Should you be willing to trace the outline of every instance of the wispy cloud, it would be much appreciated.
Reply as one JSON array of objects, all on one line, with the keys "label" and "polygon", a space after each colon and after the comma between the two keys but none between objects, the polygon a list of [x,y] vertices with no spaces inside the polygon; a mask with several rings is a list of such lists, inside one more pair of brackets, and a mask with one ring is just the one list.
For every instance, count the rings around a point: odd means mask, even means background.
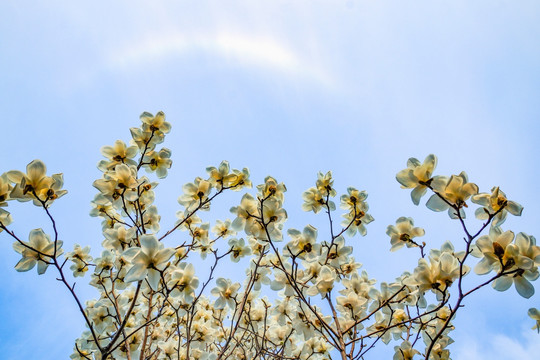
[{"label": "wispy cloud", "polygon": [[540,342],[537,333],[531,330],[524,330],[519,341],[503,334],[496,334],[487,332],[483,338],[488,339],[482,343],[478,338],[461,339],[464,340],[456,343],[457,346],[453,352],[455,358],[462,360],[488,360],[509,359],[532,360],[538,359],[538,354],[540,354]]},{"label": "wispy cloud", "polygon": [[168,34],[149,34],[144,39],[116,49],[108,56],[107,67],[115,71],[133,71],[141,67],[180,57],[201,54],[219,58],[232,64],[236,64],[250,68],[261,69],[284,73],[285,75],[319,83],[328,87],[334,86],[334,82],[331,76],[320,65],[316,64],[292,49],[282,42],[268,36],[229,32],[224,32],[204,35],[185,35],[180,33]]}]

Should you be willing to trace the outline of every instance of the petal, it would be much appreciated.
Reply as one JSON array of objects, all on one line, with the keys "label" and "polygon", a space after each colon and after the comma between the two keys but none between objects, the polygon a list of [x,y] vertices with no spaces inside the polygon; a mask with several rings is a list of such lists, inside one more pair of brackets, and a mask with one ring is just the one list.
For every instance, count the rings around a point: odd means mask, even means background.
[{"label": "petal", "polygon": [[32,180],[39,180],[46,175],[46,167],[44,163],[40,160],[33,160],[32,162],[27,165],[27,174],[29,179]]},{"label": "petal", "polygon": [[13,171],[9,171],[6,173],[8,180],[16,184],[20,184],[21,181],[24,177],[24,173],[20,172],[22,171],[15,170],[11,170]]},{"label": "petal", "polygon": [[160,243],[154,235],[142,235],[140,239],[141,247],[142,245],[142,250],[147,254],[153,254],[157,252],[160,248],[161,243]]},{"label": "petal", "polygon": [[422,185],[418,185],[420,186],[415,187],[411,193],[411,198],[414,204],[417,205],[418,205],[420,200],[422,196],[424,196],[427,191],[427,187]]},{"label": "petal", "polygon": [[489,273],[492,269],[491,263],[487,258],[483,258],[480,262],[478,262],[474,269],[475,273],[479,275],[481,275]]},{"label": "petal", "polygon": [[521,216],[523,209],[523,207],[519,204],[513,201],[508,201],[506,208],[511,214],[517,216]]},{"label": "petal", "polygon": [[147,270],[146,266],[145,266],[141,264],[136,264],[129,270],[124,279],[124,282],[129,282],[143,280],[146,276],[148,271]]},{"label": "petal", "polygon": [[29,258],[23,257],[15,266],[15,270],[19,272],[25,272],[30,270],[35,266],[36,262],[37,261],[33,258]]},{"label": "petal", "polygon": [[396,174],[396,180],[401,184],[403,188],[412,188],[416,186],[417,182],[412,173],[411,169],[405,169],[403,170],[402,170]]},{"label": "petal", "polygon": [[160,272],[154,269],[148,269],[148,275],[147,279],[149,283],[151,288],[155,291],[157,292],[160,279]]},{"label": "petal", "polygon": [[430,210],[438,212],[448,209],[449,205],[440,198],[438,194],[433,194],[430,198],[426,204],[426,205]]},{"label": "petal", "polygon": [[158,253],[154,256],[154,260],[156,264],[161,265],[165,265],[165,264],[176,251],[174,248],[166,248],[156,252]]},{"label": "petal", "polygon": [[48,264],[43,261],[38,261],[38,274],[41,275],[45,273],[48,266]]},{"label": "petal", "polygon": [[495,280],[492,285],[495,290],[500,291],[505,291],[508,289],[509,289],[513,282],[511,277],[505,276]]},{"label": "petal", "polygon": [[514,281],[515,287],[518,293],[523,297],[528,299],[529,298],[533,295],[535,291],[534,288],[530,282],[524,278],[520,276],[519,276],[514,279]]}]

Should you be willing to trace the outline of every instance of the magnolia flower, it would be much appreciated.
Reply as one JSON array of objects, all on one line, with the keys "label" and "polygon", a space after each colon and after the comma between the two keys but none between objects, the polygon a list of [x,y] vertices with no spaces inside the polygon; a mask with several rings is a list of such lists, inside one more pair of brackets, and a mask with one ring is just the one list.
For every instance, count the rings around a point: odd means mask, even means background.
[{"label": "magnolia flower", "polygon": [[55,242],[50,240],[50,236],[44,233],[42,229],[33,229],[29,235],[29,241],[21,243],[17,241],[13,243],[13,249],[24,257],[16,264],[15,269],[20,272],[30,271],[37,263],[38,267],[38,274],[40,275],[45,273],[48,266],[51,264],[53,257],[61,255],[63,251],[61,248],[63,241],[56,241],[56,252],[55,249]]},{"label": "magnolia flower", "polygon": [[458,207],[461,218],[465,218],[465,212],[463,211],[463,207],[467,207],[466,200],[478,193],[478,187],[476,184],[468,182],[468,175],[464,172],[462,172],[458,175],[454,175],[447,181],[445,185],[435,189],[439,192],[432,195],[426,204],[429,209],[437,212],[447,210],[451,219],[458,219],[458,214],[454,211],[457,211],[448,204],[452,204]]},{"label": "magnolia flower", "polygon": [[318,190],[324,197],[328,196],[332,197],[336,196],[336,191],[333,187],[333,182],[332,173],[333,172],[329,171],[325,174],[321,172],[318,173],[318,178],[316,182],[316,186]]},{"label": "magnolia flower", "polygon": [[409,158],[407,162],[407,168],[397,173],[396,179],[402,186],[402,188],[407,189],[413,188],[411,195],[411,199],[415,205],[418,205],[421,198],[426,193],[428,188],[433,180],[431,176],[437,164],[437,159],[435,155],[431,154],[425,158],[423,165],[415,158]]},{"label": "magnolia flower", "polygon": [[242,197],[240,205],[236,207],[231,207],[230,212],[237,215],[236,219],[232,223],[232,228],[237,231],[244,230],[244,231],[252,227],[253,223],[255,222],[255,218],[258,214],[257,202],[255,200],[250,194],[246,193]]},{"label": "magnolia flower", "polygon": [[170,273],[170,278],[167,283],[169,287],[173,288],[171,295],[176,296],[182,295],[184,297],[184,301],[188,303],[192,302],[194,297],[194,290],[198,287],[199,283],[198,279],[195,275],[195,271],[194,266],[190,263],[182,263],[179,267],[174,270]]},{"label": "magnolia flower", "polygon": [[[318,213],[326,203],[326,199],[324,198],[322,193],[316,188],[312,187],[303,193],[302,196],[304,202],[301,208],[305,211],[313,211],[314,213]],[[335,204],[331,201],[329,201],[329,205],[331,210],[335,210]]]},{"label": "magnolia flower", "polygon": [[271,196],[276,199],[282,204],[284,200],[284,193],[287,189],[283,183],[278,184],[276,179],[268,175],[265,179],[265,184],[257,186],[260,196],[263,199]]},{"label": "magnolia flower", "polygon": [[25,174],[20,171],[13,170],[6,173],[8,180],[16,184],[10,194],[11,198],[22,202],[32,200],[36,206],[41,206],[43,202],[51,202],[67,193],[67,190],[61,190],[63,183],[63,174],[55,174],[51,177],[46,176],[46,165],[40,160],[34,160],[27,165],[27,173]]},{"label": "magnolia flower", "polygon": [[128,249],[124,254],[128,256],[134,256],[131,261],[133,265],[126,275],[124,279],[125,282],[139,281],[147,278],[148,282],[153,290],[157,291],[160,278],[160,274],[165,268],[169,259],[176,251],[172,248],[164,248],[163,244],[159,242],[154,235],[142,235],[140,239],[141,247],[139,248],[136,247]]},{"label": "magnolia flower", "polygon": [[104,172],[115,168],[116,165],[121,164],[134,165],[138,164],[132,159],[137,155],[138,150],[136,146],[131,146],[127,147],[125,143],[120,140],[116,140],[114,146],[103,146],[101,149],[101,154],[109,160],[103,160],[98,163],[98,169]]},{"label": "magnolia flower", "polygon": [[245,242],[243,238],[237,239],[234,238],[230,239],[228,243],[231,248],[231,261],[236,262],[238,262],[241,258],[246,256],[251,255],[251,249],[247,244],[246,246]]},{"label": "magnolia flower", "polygon": [[325,297],[329,291],[333,289],[336,278],[336,274],[334,270],[330,267],[325,265],[321,269],[315,281],[315,285],[309,288],[306,293],[311,296],[315,296],[318,292],[323,297]]},{"label": "magnolia flower", "polygon": [[212,229],[212,232],[217,236],[222,238],[226,238],[230,236],[234,236],[236,233],[232,228],[231,224],[231,220],[227,220],[223,221],[219,220],[216,220],[216,223]]},{"label": "magnolia flower", "polygon": [[217,309],[222,309],[227,306],[231,309],[235,309],[236,303],[235,301],[237,293],[240,287],[240,283],[232,283],[230,279],[218,278],[216,282],[217,287],[211,290],[212,295],[219,297],[215,302],[214,307]]},{"label": "magnolia flower", "polygon": [[307,225],[304,229],[302,233],[295,229],[290,228],[287,232],[292,239],[287,245],[286,248],[289,251],[283,255],[290,255],[299,257],[301,259],[305,259],[310,260],[314,258],[319,254],[320,246],[316,241],[317,237],[317,229],[311,225]]},{"label": "magnolia flower", "polygon": [[[456,256],[448,252],[443,252],[438,259],[430,258],[429,262],[424,258],[419,259],[418,264],[414,271],[414,275],[403,280],[404,284],[413,286],[418,285],[420,293],[429,290],[435,292],[439,301],[443,299],[443,293],[446,293],[446,289],[451,286],[454,281],[460,276],[460,262]],[[469,272],[469,267],[463,264],[463,275]]]},{"label": "magnolia flower", "polygon": [[534,320],[536,321],[536,325],[532,327],[533,330],[537,329],[540,334],[540,312],[538,309],[534,308],[530,308],[528,311],[528,315]]},{"label": "magnolia flower", "polygon": [[414,225],[413,218],[401,217],[396,220],[396,226],[390,225],[387,227],[386,234],[391,237],[391,251],[395,251],[406,245],[409,248],[417,245],[412,239],[415,237],[424,236],[425,232],[424,229],[417,227],[413,228]]},{"label": "magnolia flower", "polygon": [[515,216],[520,216],[524,208],[519,204],[506,198],[506,194],[499,189],[499,187],[494,187],[491,194],[483,193],[475,195],[471,198],[472,202],[483,206],[475,211],[476,217],[481,220],[485,220],[497,213],[493,219],[492,226],[499,226],[505,221],[508,213],[510,213]]},{"label": "magnolia flower", "polygon": [[[203,204],[204,201],[208,199],[212,186],[210,182],[199,177],[197,177],[193,183],[186,183],[183,187],[184,194],[178,198],[178,202],[184,207],[189,208],[194,205],[197,206]],[[209,205],[203,207],[203,210],[209,210]]]},{"label": "magnolia flower", "polygon": [[396,346],[394,347],[395,353],[393,357],[393,360],[412,360],[413,358],[416,354],[420,354],[420,352],[413,348],[410,342],[406,340],[402,342],[400,346]]},{"label": "magnolia flower", "polygon": [[159,152],[155,151],[151,151],[146,154],[143,161],[144,167],[148,172],[156,172],[157,177],[161,179],[165,178],[167,175],[167,169],[171,168],[172,163],[171,156],[171,150],[166,148],[162,148]]},{"label": "magnolia flower", "polygon": [[230,167],[228,161],[222,161],[218,168],[214,167],[207,167],[206,170],[210,177],[208,181],[214,186],[219,189],[225,187],[229,187],[232,182],[235,178],[235,175],[230,173]]},{"label": "magnolia flower", "polygon": [[250,174],[248,169],[243,167],[242,171],[235,169],[233,169],[233,176],[228,187],[232,188],[233,191],[238,191],[242,189],[243,188],[250,188],[252,187],[252,183],[249,178]]},{"label": "magnolia flower", "polygon": [[[515,243],[509,244],[502,250],[502,246],[499,248],[494,244],[495,255],[504,266],[503,271],[512,271],[514,272],[496,279],[492,285],[497,291],[505,291],[513,284],[520,295],[525,298],[530,298],[535,292],[534,288],[530,281],[536,280],[539,276],[538,265],[540,265],[540,247],[536,246],[535,238],[524,233],[520,233],[516,236]],[[489,253],[483,253],[489,256]]]},{"label": "magnolia flower", "polygon": [[341,224],[343,226],[348,228],[346,233],[350,236],[354,236],[357,232],[364,237],[367,233],[365,226],[375,220],[370,214],[366,213],[368,209],[367,203],[363,202],[363,206],[361,210],[355,214],[354,212],[350,212],[342,215],[344,219]]},{"label": "magnolia flower", "polygon": [[157,132],[147,131],[140,128],[129,128],[132,136],[132,140],[130,140],[130,143],[137,146],[142,154],[144,150],[150,151],[154,150],[155,146],[163,142],[165,136],[163,132]]},{"label": "magnolia flower", "polygon": [[357,213],[362,211],[366,211],[363,206],[363,202],[366,200],[368,195],[366,191],[360,191],[352,187],[348,187],[347,190],[348,194],[345,194],[340,197],[341,203],[340,208],[354,212],[355,208],[356,208]]},{"label": "magnolia flower", "polygon": [[480,253],[474,252],[471,255],[482,258],[479,263],[475,266],[474,270],[476,273],[481,275],[486,274],[493,270],[500,272],[503,267],[505,271],[510,268],[515,264],[515,260],[513,259],[509,245],[511,244],[514,238],[514,233],[511,231],[507,231],[503,233],[501,229],[497,227],[491,227],[488,235],[484,235],[477,239],[476,246]]},{"label": "magnolia flower", "polygon": [[83,276],[88,270],[88,264],[92,261],[92,257],[89,255],[90,247],[91,246],[87,246],[83,248],[78,244],[75,243],[73,251],[65,254],[66,258],[72,261],[74,263],[69,267],[73,272],[74,277]]},{"label": "magnolia flower", "polygon": [[171,128],[171,124],[165,121],[165,114],[160,110],[155,116],[150,113],[144,112],[140,115],[140,119],[142,122],[142,127],[144,131],[160,132],[165,133],[169,133]]}]

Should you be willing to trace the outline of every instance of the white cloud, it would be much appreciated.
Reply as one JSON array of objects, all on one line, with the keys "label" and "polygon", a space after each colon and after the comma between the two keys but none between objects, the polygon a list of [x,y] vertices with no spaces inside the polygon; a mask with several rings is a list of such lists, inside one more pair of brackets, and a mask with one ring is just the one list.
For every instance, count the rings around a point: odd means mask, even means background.
[{"label": "white cloud", "polygon": [[509,359],[532,360],[537,360],[540,353],[540,346],[539,335],[535,332],[531,330],[524,330],[519,340],[502,334],[484,334],[483,339],[489,339],[482,343],[479,339],[470,338],[460,342],[456,342],[457,347],[452,352],[454,358],[462,360],[498,360]]},{"label": "white cloud", "polygon": [[319,65],[314,63],[293,50],[285,44],[269,36],[221,31],[215,34],[197,35],[185,35],[181,33],[166,34],[160,33],[149,34],[144,38],[136,42],[131,41],[124,47],[116,48],[107,58],[107,67],[115,71],[134,71],[145,65],[157,64],[162,61],[181,56],[187,56],[199,53],[220,58],[233,64],[238,64],[248,67],[258,69],[271,70],[284,73],[288,76],[314,82],[327,87],[335,86],[331,76]]}]

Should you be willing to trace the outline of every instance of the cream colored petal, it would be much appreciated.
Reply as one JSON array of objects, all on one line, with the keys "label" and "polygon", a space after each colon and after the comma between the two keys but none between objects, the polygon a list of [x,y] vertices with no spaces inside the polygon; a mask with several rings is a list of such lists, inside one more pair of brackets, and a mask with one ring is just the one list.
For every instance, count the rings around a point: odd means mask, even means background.
[{"label": "cream colored petal", "polygon": [[148,269],[148,275],[147,279],[149,283],[151,288],[155,291],[159,290],[158,289],[159,283],[161,277],[160,272],[154,269]]},{"label": "cream colored petal", "polygon": [[25,272],[30,270],[35,266],[36,262],[37,261],[33,258],[29,258],[23,257],[15,266],[15,270],[19,272]]},{"label": "cream colored petal", "polygon": [[440,198],[437,194],[433,194],[430,198],[426,204],[426,205],[430,210],[438,212],[448,209],[449,205]]},{"label": "cream colored petal", "polygon": [[147,273],[147,267],[141,264],[136,264],[129,270],[124,279],[125,282],[129,282],[142,280],[146,277]]},{"label": "cream colored petal", "polygon": [[513,282],[511,277],[505,276],[495,280],[492,285],[495,290],[500,291],[505,291],[509,289]]},{"label": "cream colored petal", "polygon": [[528,299],[529,298],[533,296],[535,292],[535,290],[533,286],[529,281],[524,278],[520,276],[519,276],[514,279],[514,281],[515,287],[517,292],[523,297]]},{"label": "cream colored petal", "polygon": [[43,177],[46,175],[46,167],[44,163],[40,160],[33,160],[32,162],[27,165],[27,175],[31,182],[38,181]]}]

